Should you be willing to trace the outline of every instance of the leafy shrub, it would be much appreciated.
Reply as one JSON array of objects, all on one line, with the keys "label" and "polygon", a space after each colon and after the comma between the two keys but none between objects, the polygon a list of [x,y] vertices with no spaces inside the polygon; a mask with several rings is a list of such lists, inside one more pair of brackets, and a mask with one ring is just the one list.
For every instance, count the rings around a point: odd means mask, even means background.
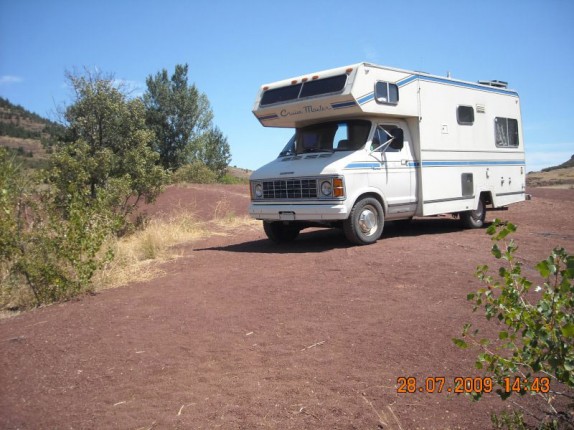
[{"label": "leafy shrub", "polygon": [[[79,192],[71,195],[64,212],[51,186],[26,178],[6,151],[0,150],[0,210],[2,214],[0,221],[0,272],[1,308],[26,307],[29,303],[22,302],[22,298],[33,297],[35,305],[68,299],[82,292],[90,291],[92,277],[99,268],[112,257],[112,253],[101,248],[112,229],[113,224],[102,200],[87,200]],[[29,294],[23,293],[22,288],[27,288]]]},{"label": "leafy shrub", "polygon": [[202,184],[212,184],[217,182],[217,174],[210,169],[202,162],[197,161],[190,164],[186,164],[180,168],[173,174],[172,179],[174,183],[182,182]]},{"label": "leafy shrub", "polygon": [[[560,410],[560,406],[574,399],[574,259],[562,248],[555,248],[547,259],[537,264],[535,268],[546,282],[532,289],[533,283],[522,275],[522,265],[515,256],[518,247],[513,239],[506,241],[510,235],[516,231],[516,225],[495,220],[487,231],[494,242],[491,252],[496,259],[504,261],[505,265],[499,268],[497,277],[491,275],[487,265],[477,267],[477,277],[487,286],[467,296],[468,300],[474,302],[474,311],[482,308],[488,321],[496,321],[500,328],[497,339],[479,338],[479,330],[470,331],[472,324],[465,324],[462,335],[482,350],[476,362],[476,367],[487,371],[498,385],[497,392],[503,400],[515,393],[522,395],[529,393],[539,397],[546,408],[544,416],[535,416],[541,428],[573,428],[572,418],[567,411]],[[516,424],[517,414],[494,423],[505,423],[510,428],[522,428]],[[545,390],[536,382],[540,376],[550,379],[549,390]],[[454,343],[461,348],[469,347],[464,339],[453,339]],[[480,398],[480,393],[476,393],[474,398]]]},{"label": "leafy shrub", "polygon": [[241,178],[228,173],[226,173],[219,181],[220,183],[233,185],[236,184],[249,184],[249,179],[247,178]]}]

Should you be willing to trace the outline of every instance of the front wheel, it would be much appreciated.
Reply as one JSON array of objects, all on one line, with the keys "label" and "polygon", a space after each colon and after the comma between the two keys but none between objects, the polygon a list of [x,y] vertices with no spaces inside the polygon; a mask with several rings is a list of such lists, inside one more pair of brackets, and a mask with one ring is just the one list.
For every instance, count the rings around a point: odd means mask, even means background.
[{"label": "front wheel", "polygon": [[281,243],[290,242],[296,239],[299,234],[300,230],[299,228],[286,224],[282,222],[271,222],[263,221],[263,227],[265,232],[268,238],[272,241],[276,243]]},{"label": "front wheel", "polygon": [[476,210],[461,212],[460,217],[464,227],[471,229],[482,228],[484,224],[486,213],[485,205],[482,199],[479,199],[478,206]]},{"label": "front wheel", "polygon": [[343,223],[343,228],[345,235],[349,241],[359,245],[364,245],[371,244],[377,241],[383,231],[384,219],[384,214],[383,209],[379,201],[372,197],[367,197],[358,201],[352,209],[349,218]]}]

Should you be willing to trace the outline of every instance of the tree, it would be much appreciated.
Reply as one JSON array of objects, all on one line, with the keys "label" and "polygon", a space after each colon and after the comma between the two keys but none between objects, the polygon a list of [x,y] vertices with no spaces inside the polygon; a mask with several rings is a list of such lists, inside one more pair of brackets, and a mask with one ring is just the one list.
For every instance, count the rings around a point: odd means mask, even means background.
[{"label": "tree", "polygon": [[[188,84],[188,65],[176,65],[174,74],[170,77],[165,69],[155,75],[147,77],[147,90],[143,97],[146,110],[146,121],[149,127],[155,132],[156,137],[152,147],[160,154],[160,162],[166,169],[175,170],[185,164],[197,161],[208,161],[213,165],[219,166],[223,161],[228,163],[229,155],[229,147],[226,140],[220,131],[212,126],[213,115],[208,98],[198,90],[196,86]],[[215,167],[219,171],[221,167]]]},{"label": "tree", "polygon": [[49,181],[55,185],[59,191],[61,204],[67,206],[74,195],[89,195],[92,200],[100,199],[113,212],[124,218],[130,213],[142,198],[149,202],[153,201],[159,193],[165,178],[165,172],[157,164],[158,156],[150,147],[154,134],[145,125],[145,108],[141,99],[129,99],[111,76],[86,71],[83,75],[67,73],[67,79],[75,93],[75,99],[65,112],[65,118],[68,124],[65,139],[59,143],[52,159],[52,166],[49,172]]},{"label": "tree", "polygon": [[225,174],[228,166],[231,159],[230,148],[226,138],[221,131],[216,127],[214,127],[199,138],[201,143],[199,150],[199,160],[204,163],[207,167],[215,173],[218,179],[221,179]]}]

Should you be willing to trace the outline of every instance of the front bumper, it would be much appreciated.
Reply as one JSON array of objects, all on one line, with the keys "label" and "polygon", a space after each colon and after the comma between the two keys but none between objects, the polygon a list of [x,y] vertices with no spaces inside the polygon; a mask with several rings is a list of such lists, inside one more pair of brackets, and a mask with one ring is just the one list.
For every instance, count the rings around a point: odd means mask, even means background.
[{"label": "front bumper", "polygon": [[249,207],[249,213],[251,217],[260,220],[277,221],[281,220],[286,221],[330,221],[343,220],[348,218],[349,212],[346,206],[341,202],[335,202],[330,204],[326,203],[320,204],[280,204],[258,203],[251,203]]}]

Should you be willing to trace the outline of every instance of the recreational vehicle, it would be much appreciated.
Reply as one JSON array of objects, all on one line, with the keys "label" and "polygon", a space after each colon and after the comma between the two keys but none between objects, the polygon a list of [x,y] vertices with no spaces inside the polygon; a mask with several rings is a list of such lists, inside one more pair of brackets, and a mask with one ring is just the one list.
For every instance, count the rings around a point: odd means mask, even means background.
[{"label": "recreational vehicle", "polygon": [[295,239],[302,229],[312,226],[341,227],[350,241],[357,244],[371,244],[380,237],[385,222],[442,214],[455,214],[469,228],[479,228],[484,224],[486,209],[494,209],[525,200],[525,156],[518,94],[501,81],[480,81],[476,83],[366,63],[353,65],[300,76],[264,85],[259,90],[253,112],[263,126],[294,128],[294,134],[274,160],[252,173],[250,180],[251,201],[249,212],[252,217],[262,221],[267,236],[276,243]]}]

